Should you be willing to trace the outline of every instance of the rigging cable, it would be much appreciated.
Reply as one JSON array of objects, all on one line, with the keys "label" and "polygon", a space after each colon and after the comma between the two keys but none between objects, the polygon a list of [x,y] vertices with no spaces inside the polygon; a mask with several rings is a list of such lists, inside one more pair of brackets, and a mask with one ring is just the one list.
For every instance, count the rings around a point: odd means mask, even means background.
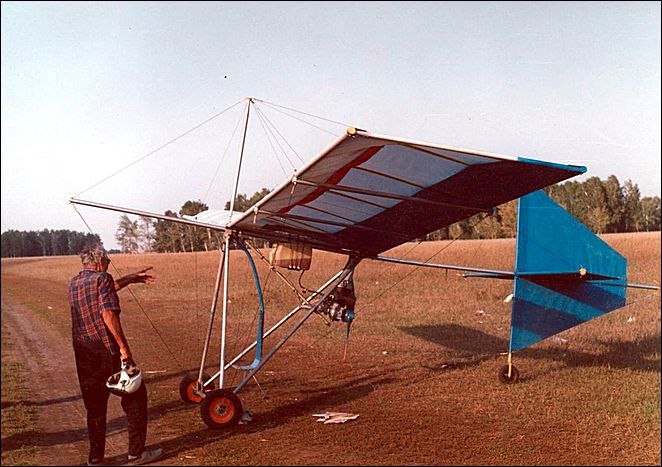
[{"label": "rigging cable", "polygon": [[176,137],[163,144],[162,145],[136,160],[99,181],[75,195],[74,198],[78,198],[82,194],[86,192],[111,178],[123,171],[143,160],[180,139],[194,131],[228,111],[243,101],[240,101],[236,103],[198,124]]},{"label": "rigging cable", "polygon": [[[374,298],[363,307],[371,306],[374,302],[381,298],[385,294],[394,287],[419,269],[424,266],[415,266],[411,271],[401,277],[396,281],[392,284],[385,290]],[[425,260],[422,262],[426,263],[428,262],[450,246],[456,241],[462,238],[469,230],[463,232],[455,238],[451,240],[448,244],[443,246],[436,252]],[[482,221],[487,218],[491,216],[489,214],[483,216],[476,222],[471,226],[472,229],[482,222]],[[411,249],[406,253],[408,254],[421,244],[423,240],[421,240]]]},{"label": "rigging cable", "polygon": [[220,158],[213,176],[210,182],[206,192],[202,199],[206,200],[208,195],[220,169],[221,164],[225,157],[227,153],[231,143],[242,120],[242,116],[240,116],[230,138],[229,139],[225,149],[223,153]]},{"label": "rigging cable", "polygon": [[[288,174],[284,167],[272,142],[271,137],[267,129],[267,127],[260,112],[256,109],[256,114],[261,124],[266,137],[270,145],[275,156],[276,160],[286,178]],[[288,160],[289,162],[289,157]],[[291,165],[291,160],[290,163]]]},{"label": "rigging cable", "polygon": [[300,121],[327,133],[335,135],[335,134],[328,131],[311,123],[293,116],[280,110],[275,107],[288,110],[322,120],[342,126],[346,128],[354,125],[336,121],[301,111],[291,108],[279,105],[274,103],[259,99],[253,99],[257,102],[260,102],[289,117]]},{"label": "rigging cable", "polygon": [[[297,152],[288,141],[281,133],[273,122],[271,122],[264,111],[256,105],[255,108],[263,117],[267,122],[271,128],[273,132],[277,134],[290,149],[292,152],[299,160],[303,165],[306,162],[301,158]],[[287,155],[286,151],[283,150],[283,152],[292,166],[295,167]]]}]

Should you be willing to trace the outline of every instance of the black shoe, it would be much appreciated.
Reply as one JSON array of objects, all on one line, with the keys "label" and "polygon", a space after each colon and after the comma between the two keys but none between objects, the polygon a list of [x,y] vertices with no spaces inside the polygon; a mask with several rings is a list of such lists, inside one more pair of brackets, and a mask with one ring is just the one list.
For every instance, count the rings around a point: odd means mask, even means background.
[{"label": "black shoe", "polygon": [[100,459],[94,458],[96,459],[90,459],[87,461],[87,465],[90,466],[100,466],[104,465],[104,458]]},{"label": "black shoe", "polygon": [[164,454],[164,450],[161,448],[154,448],[156,449],[146,450],[139,456],[128,455],[128,464],[133,465],[140,465],[149,463],[157,460],[161,458]]}]

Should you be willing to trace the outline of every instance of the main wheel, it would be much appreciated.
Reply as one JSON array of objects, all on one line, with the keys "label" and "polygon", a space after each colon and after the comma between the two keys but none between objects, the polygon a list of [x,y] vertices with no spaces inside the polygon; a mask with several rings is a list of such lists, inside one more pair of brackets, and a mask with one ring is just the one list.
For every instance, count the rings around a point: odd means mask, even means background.
[{"label": "main wheel", "polygon": [[212,429],[222,429],[232,427],[238,424],[241,418],[243,411],[242,405],[240,400],[231,390],[221,389],[217,389],[206,394],[200,406],[200,411],[202,419],[207,426]]},{"label": "main wheel", "polygon": [[509,366],[505,364],[499,371],[498,378],[499,376],[499,381],[503,383],[510,384],[516,383],[519,379],[519,373],[516,367],[512,364],[511,374],[509,378],[508,374]]},{"label": "main wheel", "polygon": [[[179,387],[179,393],[182,400],[187,403],[194,404],[198,404],[202,401],[203,397],[197,394],[195,390],[199,385],[197,374],[188,373],[181,381]],[[213,382],[203,388],[204,392],[208,392],[214,390],[214,384]],[[209,374],[203,373],[202,377],[203,381],[208,381],[210,378]]]}]

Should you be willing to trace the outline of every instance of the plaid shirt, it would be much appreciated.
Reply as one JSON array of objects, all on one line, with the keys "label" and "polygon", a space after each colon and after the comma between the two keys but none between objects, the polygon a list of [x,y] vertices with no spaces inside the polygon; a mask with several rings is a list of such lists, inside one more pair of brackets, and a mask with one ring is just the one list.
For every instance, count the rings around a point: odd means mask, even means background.
[{"label": "plaid shirt", "polygon": [[114,355],[119,354],[119,347],[115,339],[107,328],[101,315],[103,311],[121,312],[119,301],[115,288],[114,280],[110,274],[89,269],[83,269],[79,274],[71,279],[68,290],[68,296],[72,317],[72,337],[75,344],[94,346],[102,344]]}]

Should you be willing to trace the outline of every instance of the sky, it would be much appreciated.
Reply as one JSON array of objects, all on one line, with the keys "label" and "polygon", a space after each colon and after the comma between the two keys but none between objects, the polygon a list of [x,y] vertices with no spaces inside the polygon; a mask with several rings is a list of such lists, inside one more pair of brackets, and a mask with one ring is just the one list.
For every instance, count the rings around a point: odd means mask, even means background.
[{"label": "sky", "polygon": [[118,212],[69,205],[71,197],[158,213],[179,209],[186,200],[199,200],[218,210],[230,199],[240,145],[247,96],[266,101],[251,108],[238,192],[250,195],[264,187],[272,189],[351,126],[386,135],[513,156],[586,166],[589,172],[575,180],[613,175],[638,184],[642,196],[660,196],[661,188],[661,16],[658,2],[59,2],[1,2],[1,230],[68,229],[99,234],[106,247],[116,247]]}]

